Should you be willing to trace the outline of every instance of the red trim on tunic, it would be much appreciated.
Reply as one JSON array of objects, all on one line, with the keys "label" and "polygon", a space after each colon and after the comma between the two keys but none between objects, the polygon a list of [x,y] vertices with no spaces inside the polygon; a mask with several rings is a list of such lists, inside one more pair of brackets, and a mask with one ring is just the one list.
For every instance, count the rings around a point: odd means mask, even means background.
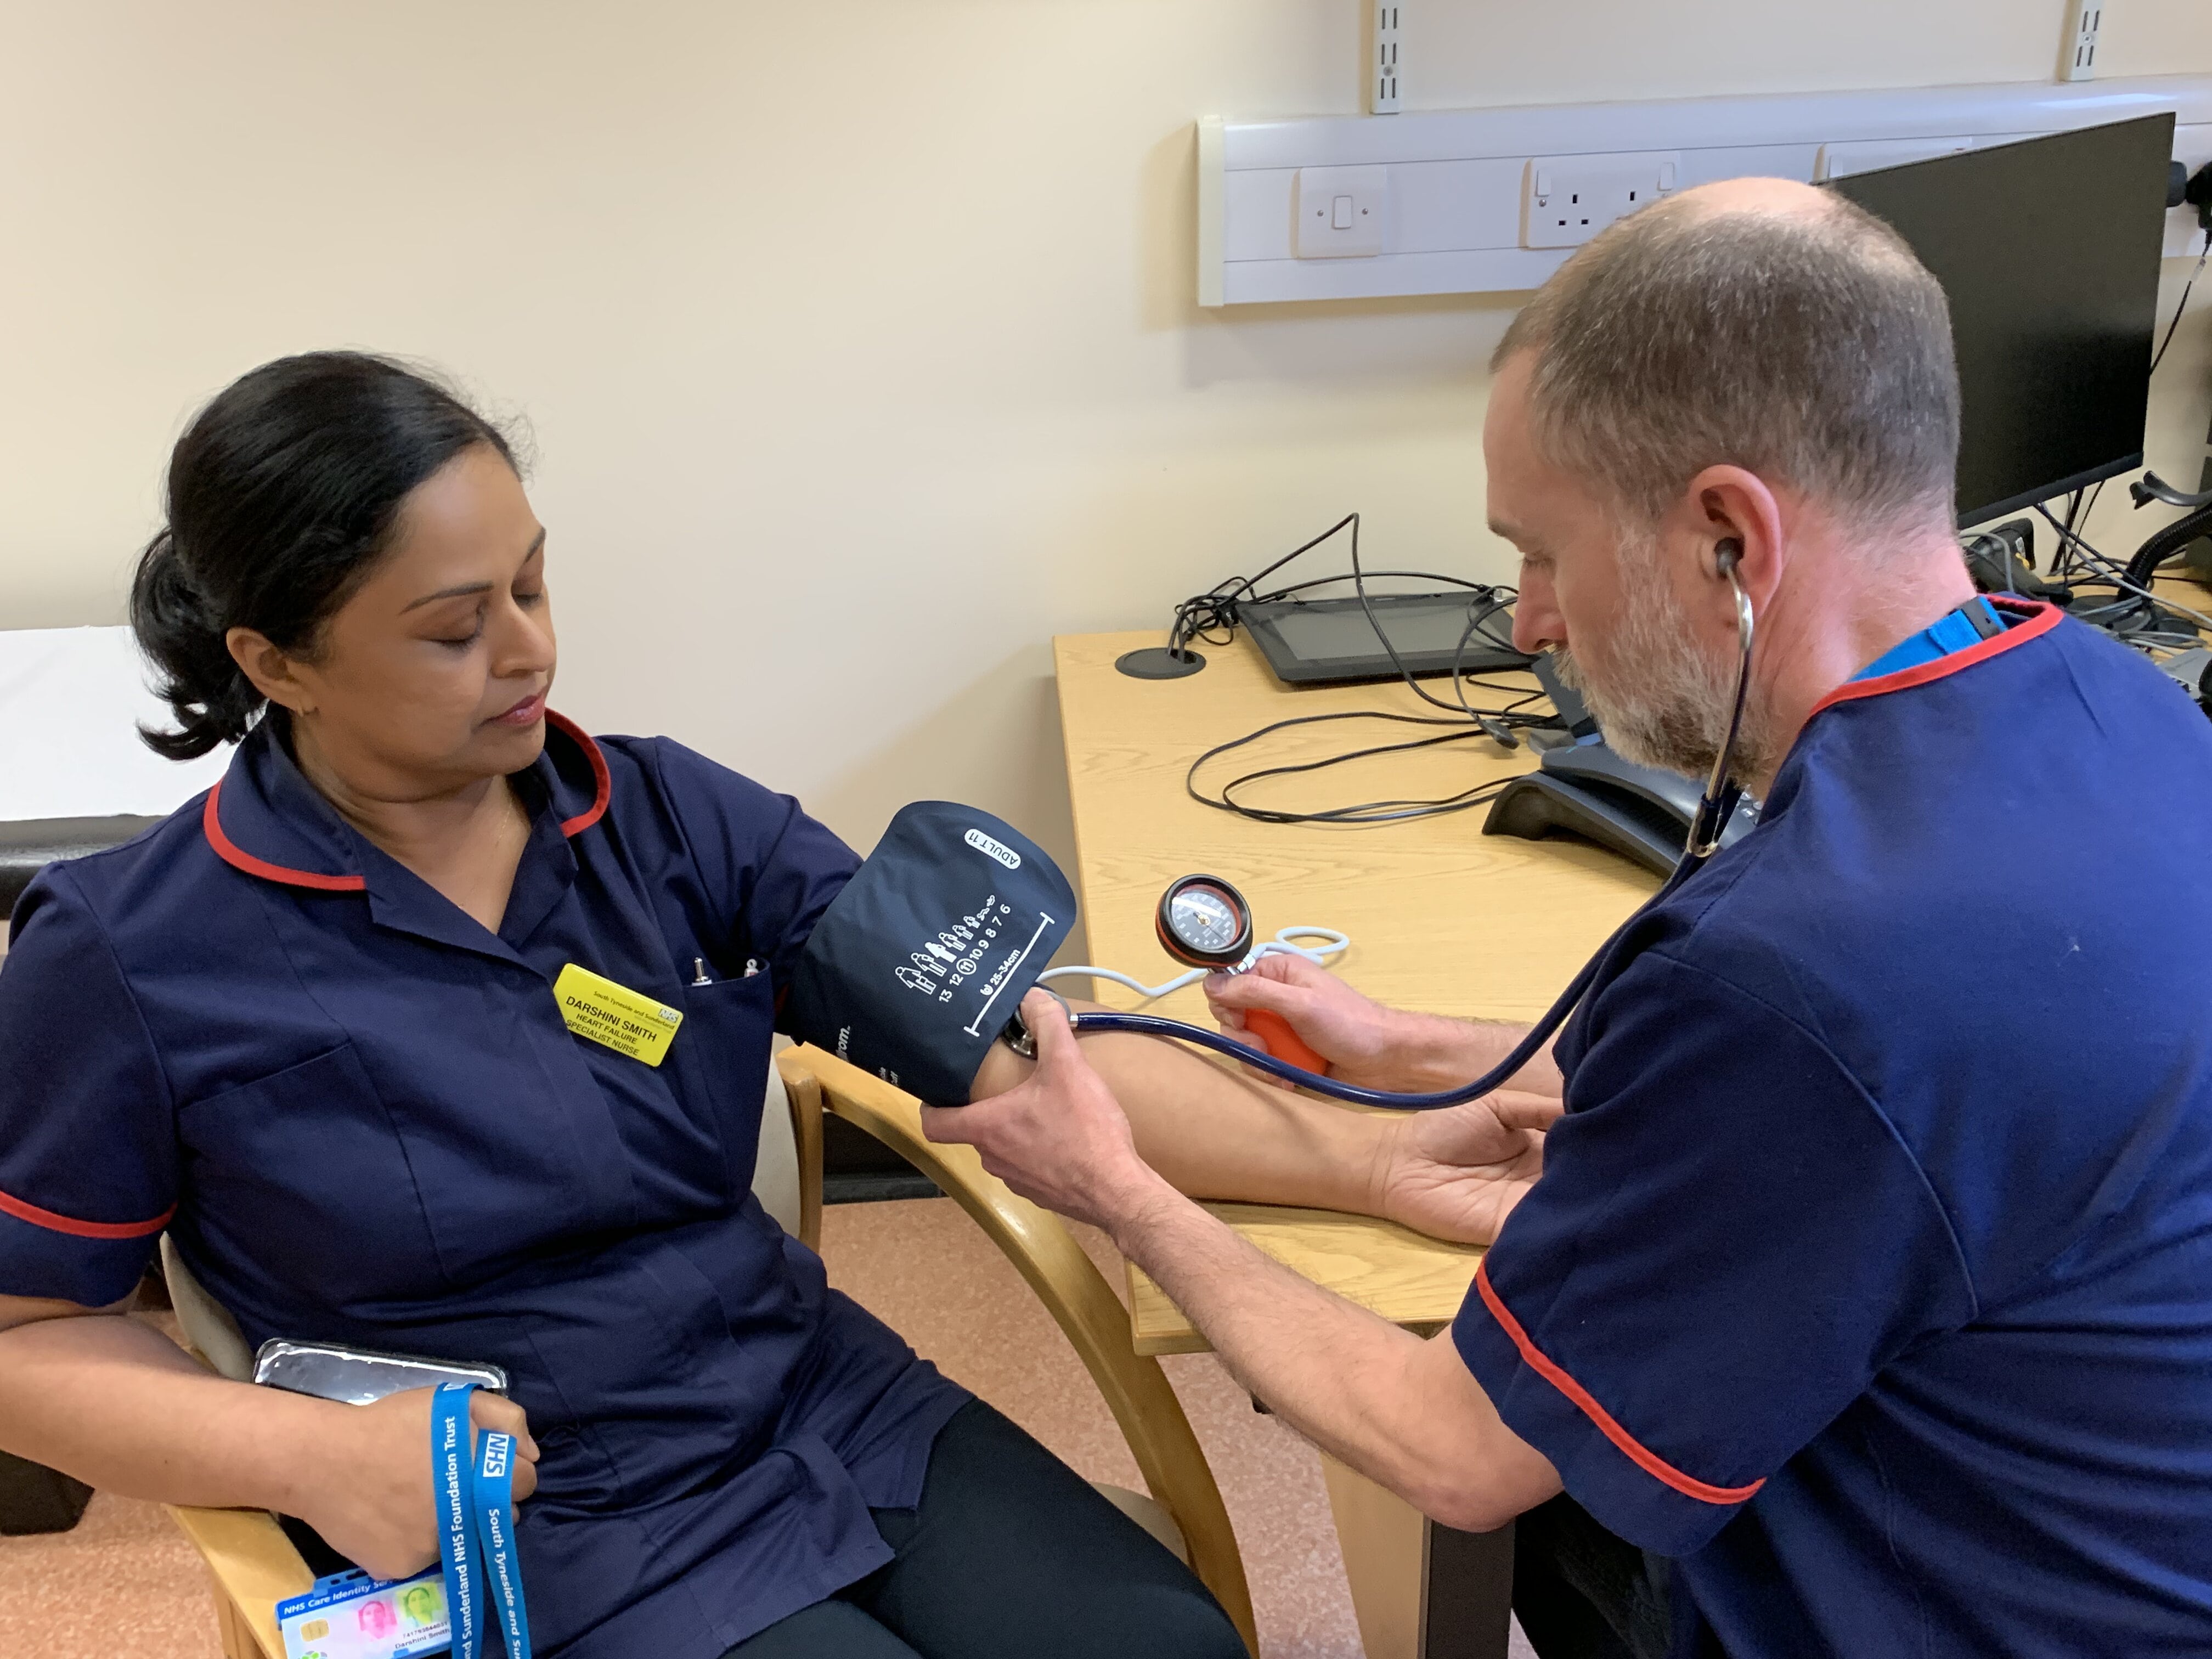
[{"label": "red trim on tunic", "polygon": [[296,870],[276,865],[250,855],[231,842],[221,825],[218,805],[222,781],[218,781],[208,792],[203,811],[203,830],[211,848],[222,860],[249,874],[287,884],[323,890],[362,891],[368,886],[364,877],[358,874],[336,876]]},{"label": "red trim on tunic", "polygon": [[564,836],[570,838],[597,823],[607,810],[611,798],[611,775],[603,754],[594,739],[569,720],[549,709],[545,713],[546,721],[580,744],[589,762],[595,781],[595,796],[592,805],[584,812],[564,821],[560,827]]},{"label": "red trim on tunic", "polygon": [[0,1191],[0,1212],[45,1229],[81,1237],[102,1240],[125,1240],[147,1237],[161,1231],[175,1213],[175,1206],[152,1220],[140,1223],[109,1224],[82,1221],[50,1212]]},{"label": "red trim on tunic", "polygon": [[1487,1278],[1486,1259],[1478,1266],[1475,1283],[1484,1303],[1529,1366],[1551,1382],[1590,1419],[1601,1433],[1638,1467],[1668,1486],[1689,1497],[1710,1504],[1729,1506],[1747,1501],[1764,1486],[1764,1479],[1740,1487],[1729,1488],[1711,1485],[1682,1473],[1636,1441],[1571,1375],[1537,1349],[1493,1289]]},{"label": "red trim on tunic", "polygon": [[[247,854],[229,839],[221,825],[218,806],[222,781],[209,790],[203,810],[203,830],[211,848],[224,861],[249,874],[287,884],[323,890],[362,891],[368,884],[362,875],[329,875],[278,866]],[[548,709],[545,719],[580,745],[590,765],[596,787],[593,802],[585,812],[563,821],[560,827],[565,837],[572,837],[597,823],[607,810],[611,799],[611,775],[600,748],[589,735],[564,717]]]},{"label": "red trim on tunic", "polygon": [[2027,617],[2024,622],[1959,651],[1882,676],[1846,682],[1820,700],[1810,712],[1814,715],[1837,703],[1919,686],[1966,668],[2050,631],[2057,625],[2064,613],[2050,603],[2012,601],[1996,596],[1986,596],[1992,605]]}]

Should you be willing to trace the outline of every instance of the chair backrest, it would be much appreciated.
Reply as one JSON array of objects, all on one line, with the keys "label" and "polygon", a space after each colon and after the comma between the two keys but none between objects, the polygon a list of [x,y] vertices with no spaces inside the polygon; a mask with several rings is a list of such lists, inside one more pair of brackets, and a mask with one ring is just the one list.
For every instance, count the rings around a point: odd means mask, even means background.
[{"label": "chair backrest", "polygon": [[184,1262],[170,1236],[165,1232],[160,1241],[161,1259],[173,1306],[186,1340],[220,1376],[236,1382],[251,1381],[253,1358],[234,1317],[205,1291]]},{"label": "chair backrest", "polygon": [[[790,1236],[799,1234],[801,1188],[799,1154],[788,1095],[773,1057],[768,1068],[759,1139],[752,1189],[766,1211]],[[779,1049],[790,1046],[787,1039],[777,1037],[775,1046]]]},{"label": "chair backrest", "polygon": [[[253,1358],[234,1319],[198,1284],[166,1232],[161,1238],[161,1258],[174,1310],[187,1341],[205,1358],[217,1374],[236,1382],[251,1380]],[[768,1067],[753,1190],[768,1212],[788,1234],[798,1235],[800,1183],[796,1140],[786,1090],[773,1060]]]}]

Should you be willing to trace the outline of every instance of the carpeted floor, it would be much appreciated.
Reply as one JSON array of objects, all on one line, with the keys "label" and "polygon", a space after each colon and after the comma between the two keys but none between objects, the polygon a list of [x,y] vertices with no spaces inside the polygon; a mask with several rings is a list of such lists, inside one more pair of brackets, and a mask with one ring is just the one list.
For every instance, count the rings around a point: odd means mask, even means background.
[{"label": "carpeted floor", "polygon": [[[833,1281],[884,1318],[949,1374],[995,1404],[1088,1477],[1142,1490],[1142,1481],[1111,1418],[1065,1340],[1012,1269],[949,1200],[835,1206],[825,1213],[824,1254]],[[210,1604],[199,1561],[156,1506],[100,1495],[71,1534],[0,1540],[0,1655],[8,1659],[112,1659],[115,1654],[159,1654],[165,1659],[219,1659]],[[1273,1419],[1258,1413],[1211,1356],[1181,1356],[1164,1361],[1224,1492],[1254,1590],[1264,1659],[1358,1659],[1361,1650],[1315,1452]],[[1102,1239],[1084,1241],[1118,1291],[1121,1273]]]}]

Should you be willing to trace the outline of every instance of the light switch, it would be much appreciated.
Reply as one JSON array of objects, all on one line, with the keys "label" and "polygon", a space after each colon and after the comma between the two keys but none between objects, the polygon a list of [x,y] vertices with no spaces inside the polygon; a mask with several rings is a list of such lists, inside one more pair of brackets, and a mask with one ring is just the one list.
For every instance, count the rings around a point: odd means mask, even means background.
[{"label": "light switch", "polygon": [[1390,204],[1389,167],[1384,166],[1304,167],[1297,170],[1293,194],[1294,227],[1293,248],[1297,258],[1370,257],[1382,253],[1388,236]]}]

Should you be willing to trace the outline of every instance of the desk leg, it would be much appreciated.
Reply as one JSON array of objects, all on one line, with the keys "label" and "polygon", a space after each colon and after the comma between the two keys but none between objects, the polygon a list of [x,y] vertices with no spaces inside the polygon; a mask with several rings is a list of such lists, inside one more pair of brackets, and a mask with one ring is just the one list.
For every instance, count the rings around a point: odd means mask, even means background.
[{"label": "desk leg", "polygon": [[1512,1528],[1489,1534],[1463,1533],[1429,1522],[1405,1501],[1323,1454],[1324,1477],[1340,1539],[1366,1659],[1505,1659],[1508,1651],[1513,1555]]}]

